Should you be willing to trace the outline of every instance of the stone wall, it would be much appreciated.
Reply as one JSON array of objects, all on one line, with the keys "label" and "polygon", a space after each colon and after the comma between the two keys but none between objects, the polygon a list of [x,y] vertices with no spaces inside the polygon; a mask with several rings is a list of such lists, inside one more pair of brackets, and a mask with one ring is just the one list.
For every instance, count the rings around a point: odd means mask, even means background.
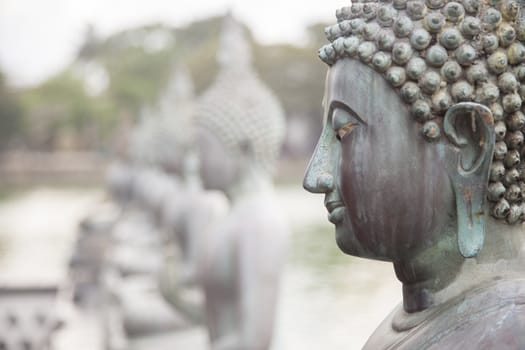
[{"label": "stone wall", "polygon": [[5,185],[53,184],[94,185],[103,184],[105,171],[109,160],[99,154],[90,152],[9,152],[0,155],[0,184]]}]

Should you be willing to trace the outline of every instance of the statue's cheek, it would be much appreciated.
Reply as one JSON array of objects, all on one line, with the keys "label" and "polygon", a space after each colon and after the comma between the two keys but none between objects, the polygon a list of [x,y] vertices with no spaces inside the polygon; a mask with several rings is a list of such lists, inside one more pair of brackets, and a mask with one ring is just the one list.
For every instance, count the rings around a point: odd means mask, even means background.
[{"label": "statue's cheek", "polygon": [[379,257],[384,256],[395,257],[398,246],[409,247],[415,239],[414,235],[420,235],[428,217],[424,215],[425,211],[419,212],[428,199],[432,203],[432,197],[424,187],[425,183],[415,169],[425,169],[425,164],[421,164],[423,159],[417,157],[412,145],[399,139],[390,138],[386,135],[375,135],[370,132],[362,132],[343,142],[342,147],[340,175],[340,188],[343,200],[347,208],[349,220],[352,225],[353,233],[366,249],[374,252]]}]

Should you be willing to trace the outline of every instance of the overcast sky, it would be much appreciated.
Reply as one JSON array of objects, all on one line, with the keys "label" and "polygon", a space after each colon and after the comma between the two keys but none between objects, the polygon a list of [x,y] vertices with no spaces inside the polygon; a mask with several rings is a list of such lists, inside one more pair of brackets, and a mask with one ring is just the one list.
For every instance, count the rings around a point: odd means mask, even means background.
[{"label": "overcast sky", "polygon": [[107,0],[0,0],[0,68],[7,74],[9,81],[12,85],[20,86],[36,84],[57,71],[70,62],[80,43],[87,23],[94,24],[99,34],[106,36],[118,30],[153,21],[161,21],[176,26],[186,24],[194,20],[225,12],[229,6],[233,11],[234,15],[250,27],[258,40],[265,43],[286,42],[304,40],[304,29],[306,25],[321,20],[335,22],[335,9],[349,5],[350,0],[332,0],[314,1],[292,0]]}]

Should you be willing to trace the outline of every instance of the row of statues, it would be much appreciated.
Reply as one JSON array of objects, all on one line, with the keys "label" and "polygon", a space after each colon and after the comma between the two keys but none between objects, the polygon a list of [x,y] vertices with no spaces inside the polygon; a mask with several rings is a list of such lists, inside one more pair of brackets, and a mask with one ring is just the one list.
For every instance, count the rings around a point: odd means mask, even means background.
[{"label": "row of statues", "polygon": [[[115,220],[83,243],[79,240],[76,257],[90,245],[91,264],[73,264],[73,278],[77,280],[75,294],[79,304],[101,305],[105,336],[105,346],[108,350],[172,348],[177,335],[202,326],[208,331],[209,347],[214,350],[270,349],[281,273],[285,256],[288,230],[274,197],[272,176],[285,134],[285,122],[283,110],[273,94],[259,79],[252,66],[250,48],[241,25],[229,14],[225,19],[218,56],[219,72],[213,84],[195,99],[188,71],[179,66],[155,109],[144,109],[139,123],[132,131],[129,144],[110,168],[108,175],[108,189],[120,210]],[[91,284],[96,293],[86,293]]]},{"label": "row of statues", "polygon": [[[371,336],[363,349],[525,349],[525,281],[524,264],[525,178],[524,155],[525,109],[525,14],[516,0],[358,0],[336,12],[337,23],[325,29],[329,44],[320,49],[319,56],[329,67],[325,90],[322,134],[304,177],[304,188],[313,193],[324,193],[328,219],[334,224],[337,245],[346,254],[393,263],[395,274],[402,283],[403,302],[390,313]],[[284,135],[284,118],[278,103],[252,71],[248,46],[237,23],[228,16],[219,54],[220,72],[211,87],[198,99],[187,130],[192,130],[184,146],[167,143],[176,139],[168,121],[161,126],[154,149],[163,151],[157,167],[129,165],[129,184],[122,174],[112,187],[128,213],[137,209],[127,208],[130,202],[141,203],[141,225],[135,221],[126,228],[114,227],[113,272],[108,274],[109,285],[127,284],[138,274],[150,282],[136,287],[144,309],[136,313],[136,318],[152,316],[155,309],[146,305],[145,291],[173,306],[169,331],[204,321],[212,349],[268,349],[271,339],[279,276],[285,251],[287,230],[273,198],[271,175]],[[118,252],[133,243],[140,245],[141,254]],[[109,287],[116,306],[126,306],[125,297],[116,293]],[[123,327],[124,338],[140,333],[129,326]],[[121,311],[124,326],[134,317]]]}]

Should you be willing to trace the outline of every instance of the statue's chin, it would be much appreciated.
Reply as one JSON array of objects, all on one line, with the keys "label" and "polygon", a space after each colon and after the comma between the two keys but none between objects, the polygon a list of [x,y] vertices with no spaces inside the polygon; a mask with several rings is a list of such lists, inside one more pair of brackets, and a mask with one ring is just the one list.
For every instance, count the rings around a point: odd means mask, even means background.
[{"label": "statue's chin", "polygon": [[337,223],[334,223],[335,227],[335,234],[336,242],[339,248],[343,253],[354,256],[385,261],[391,261],[392,259],[387,257],[385,252],[378,251],[378,246],[369,247],[358,240],[349,216],[347,210],[345,209],[344,219]]},{"label": "statue's chin", "polygon": [[335,230],[335,237],[337,245],[342,252],[346,254],[353,255],[355,255],[356,251],[355,250],[352,246],[347,243],[346,235],[348,235],[345,228],[341,225],[336,225]]},{"label": "statue's chin", "polygon": [[353,231],[349,216],[345,208],[344,217],[337,222],[333,222],[335,227],[335,236],[336,242],[339,248],[343,253],[351,255],[360,256],[359,252],[360,248],[355,235]]}]

